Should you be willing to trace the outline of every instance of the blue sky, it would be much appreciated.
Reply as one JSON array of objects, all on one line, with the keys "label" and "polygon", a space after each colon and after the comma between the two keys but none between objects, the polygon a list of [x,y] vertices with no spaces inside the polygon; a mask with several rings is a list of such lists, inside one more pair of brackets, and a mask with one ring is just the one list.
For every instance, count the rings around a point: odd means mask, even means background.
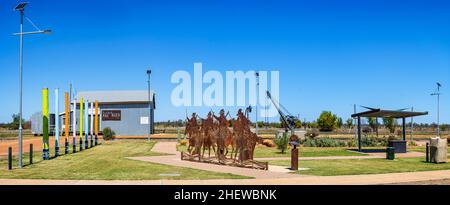
[{"label": "blue sky", "polygon": [[[26,118],[41,108],[41,89],[45,87],[66,90],[70,81],[77,90],[130,90],[147,88],[145,70],[149,67],[153,68],[152,86],[158,94],[156,120],[173,120],[185,117],[185,108],[171,106],[170,94],[175,85],[169,82],[173,72],[179,69],[193,71],[193,62],[203,62],[203,71],[214,70],[280,70],[280,102],[294,114],[300,114],[302,119],[313,120],[324,110],[330,110],[346,120],[353,111],[353,104],[395,109],[414,106],[416,110],[429,111],[430,115],[416,119],[417,122],[433,122],[436,118],[436,99],[429,95],[435,90],[435,81],[443,83],[441,102],[441,121],[450,123],[448,89],[450,82],[450,7],[449,1],[379,0],[353,1],[211,1],[157,1],[131,0],[127,1],[73,0],[58,1],[42,0],[30,0],[26,13],[40,28],[53,28],[54,34],[47,36],[28,36],[25,41],[24,68],[24,113]],[[3,0],[0,4],[0,75],[1,95],[5,97],[0,102],[0,122],[10,121],[11,117],[18,109],[18,38],[10,34],[18,31],[19,15],[11,9],[16,5],[17,0]],[[211,108],[190,107],[187,111],[204,113]],[[32,30],[31,24],[26,24],[26,30]]]}]

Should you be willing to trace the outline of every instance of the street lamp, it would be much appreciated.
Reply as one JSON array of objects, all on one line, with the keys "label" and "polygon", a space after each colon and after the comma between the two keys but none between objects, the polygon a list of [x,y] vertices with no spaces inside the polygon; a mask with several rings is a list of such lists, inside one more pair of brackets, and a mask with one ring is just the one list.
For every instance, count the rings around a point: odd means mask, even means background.
[{"label": "street lamp", "polygon": [[37,31],[28,32],[24,32],[23,29],[23,25],[24,13],[25,7],[29,4],[26,2],[22,2],[17,5],[14,9],[14,11],[19,11],[20,13],[20,33],[15,33],[12,35],[20,36],[19,59],[19,157],[18,155],[19,161],[19,167],[22,168],[23,166],[22,152],[23,152],[22,148],[23,144],[23,138],[22,117],[22,104],[23,106],[22,100],[23,82],[22,78],[23,74],[22,69],[23,71],[23,37],[24,35],[35,34],[50,34],[52,30],[42,30],[38,29]]},{"label": "street lamp", "polygon": [[435,83],[437,84],[437,92],[435,93],[430,94],[433,96],[437,96],[437,133],[439,138],[440,136],[440,129],[439,125],[440,123],[439,119],[440,115],[440,95],[441,95],[440,91],[440,87],[442,87],[442,86],[439,82]]},{"label": "street lamp", "polygon": [[148,117],[149,129],[148,140],[150,140],[150,136],[152,133],[152,129],[151,118],[153,106],[152,105],[151,93],[150,84],[151,69],[150,69],[146,72],[148,76],[148,93],[149,109],[149,113]]},{"label": "street lamp", "polygon": [[255,129],[256,135],[258,135],[258,102],[259,98],[258,100],[259,92],[259,72],[257,72],[255,73],[256,79],[256,89],[257,87],[256,91],[256,95],[255,112],[256,116]]}]

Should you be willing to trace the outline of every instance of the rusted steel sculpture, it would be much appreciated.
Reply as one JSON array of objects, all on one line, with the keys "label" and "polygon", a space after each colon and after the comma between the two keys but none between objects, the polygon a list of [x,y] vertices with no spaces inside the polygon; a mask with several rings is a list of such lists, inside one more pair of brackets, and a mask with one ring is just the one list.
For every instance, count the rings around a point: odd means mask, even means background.
[{"label": "rusted steel sculpture", "polygon": [[[240,109],[238,110],[237,119],[231,119],[233,127],[231,132],[227,117],[229,113],[225,114],[223,109],[219,111],[219,116],[215,116],[213,112],[209,112],[207,118],[205,119],[200,118],[202,122],[200,126],[197,121],[198,116],[194,112],[190,119],[187,118],[185,133],[189,138],[188,152],[186,153],[182,152],[182,160],[196,161],[235,166],[245,167],[268,170],[268,164],[266,163],[258,162],[253,160],[253,154],[256,144],[262,142],[262,139],[258,137],[255,133],[251,132],[250,128],[251,122],[247,117],[249,110],[247,109],[245,113]],[[204,158],[204,154],[206,149],[208,150],[208,158]],[[227,156],[229,151],[228,149],[231,145],[231,153],[229,159]],[[211,148],[215,154],[215,157],[211,157]]]}]

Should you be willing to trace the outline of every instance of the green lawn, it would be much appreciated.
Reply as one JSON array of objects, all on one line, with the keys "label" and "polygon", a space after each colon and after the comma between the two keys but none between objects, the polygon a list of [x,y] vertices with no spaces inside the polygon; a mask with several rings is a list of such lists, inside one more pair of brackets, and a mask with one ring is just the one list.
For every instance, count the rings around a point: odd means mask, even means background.
[{"label": "green lawn", "polygon": [[[136,141],[115,141],[107,144],[104,144],[88,150],[65,156],[61,156],[56,159],[45,161],[41,160],[42,154],[37,152],[34,158],[36,162],[32,166],[27,166],[23,169],[15,169],[11,171],[7,170],[7,163],[6,159],[0,160],[0,178],[37,179],[57,179],[88,180],[145,180],[168,179],[232,179],[249,178],[241,176],[230,174],[205,171],[151,163],[126,159],[126,157],[141,156],[149,156],[160,155],[150,151],[156,142]],[[180,174],[180,176],[158,176],[161,174]],[[28,163],[27,157],[24,162]]]},{"label": "green lawn", "polygon": [[[408,151],[412,151],[425,153],[426,151],[426,147],[424,146],[420,146],[415,147],[408,147]],[[450,153],[450,146],[448,149],[448,153]]]},{"label": "green lawn", "polygon": [[[300,147],[299,149],[299,153],[300,157],[313,157],[336,156],[365,156],[366,154],[350,151],[346,148],[329,148],[307,147]],[[286,150],[285,153],[281,153],[281,151],[275,148],[263,147],[258,147],[255,149],[254,156],[255,158],[259,158],[280,157],[290,157],[290,149]]]},{"label": "green lawn", "polygon": [[[382,159],[356,159],[334,160],[323,160],[299,161],[299,167],[304,168],[309,168],[309,170],[299,171],[296,173],[307,175],[327,176],[346,175],[376,174],[389,173],[410,172],[425,171],[450,169],[450,163],[440,164],[428,163],[424,162],[425,158],[401,158],[393,161]],[[278,161],[270,161],[270,165],[290,166],[290,160],[280,160]]]}]

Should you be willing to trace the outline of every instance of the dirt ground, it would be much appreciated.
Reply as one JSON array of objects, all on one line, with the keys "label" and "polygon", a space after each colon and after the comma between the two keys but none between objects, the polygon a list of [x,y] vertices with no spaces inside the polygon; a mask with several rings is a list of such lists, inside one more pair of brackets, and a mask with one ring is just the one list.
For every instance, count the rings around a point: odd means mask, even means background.
[{"label": "dirt ground", "polygon": [[[13,156],[18,154],[18,140],[16,139],[14,140],[9,140],[1,141],[0,144],[0,158],[3,157],[7,157],[8,153],[8,147],[12,147],[13,152]],[[24,153],[29,152],[30,143],[31,144],[33,144],[33,150],[36,151],[41,151],[43,143],[42,142],[42,137],[34,137],[32,138],[28,138],[23,140],[23,151]],[[55,138],[50,136],[49,140],[50,146],[51,148],[55,147]],[[60,147],[62,150],[64,149],[65,137],[60,137]],[[72,140],[72,136],[70,136],[69,139],[69,144],[71,144]],[[77,136],[77,143],[79,142],[79,138]],[[101,139],[101,136],[99,136],[99,139]]]}]

